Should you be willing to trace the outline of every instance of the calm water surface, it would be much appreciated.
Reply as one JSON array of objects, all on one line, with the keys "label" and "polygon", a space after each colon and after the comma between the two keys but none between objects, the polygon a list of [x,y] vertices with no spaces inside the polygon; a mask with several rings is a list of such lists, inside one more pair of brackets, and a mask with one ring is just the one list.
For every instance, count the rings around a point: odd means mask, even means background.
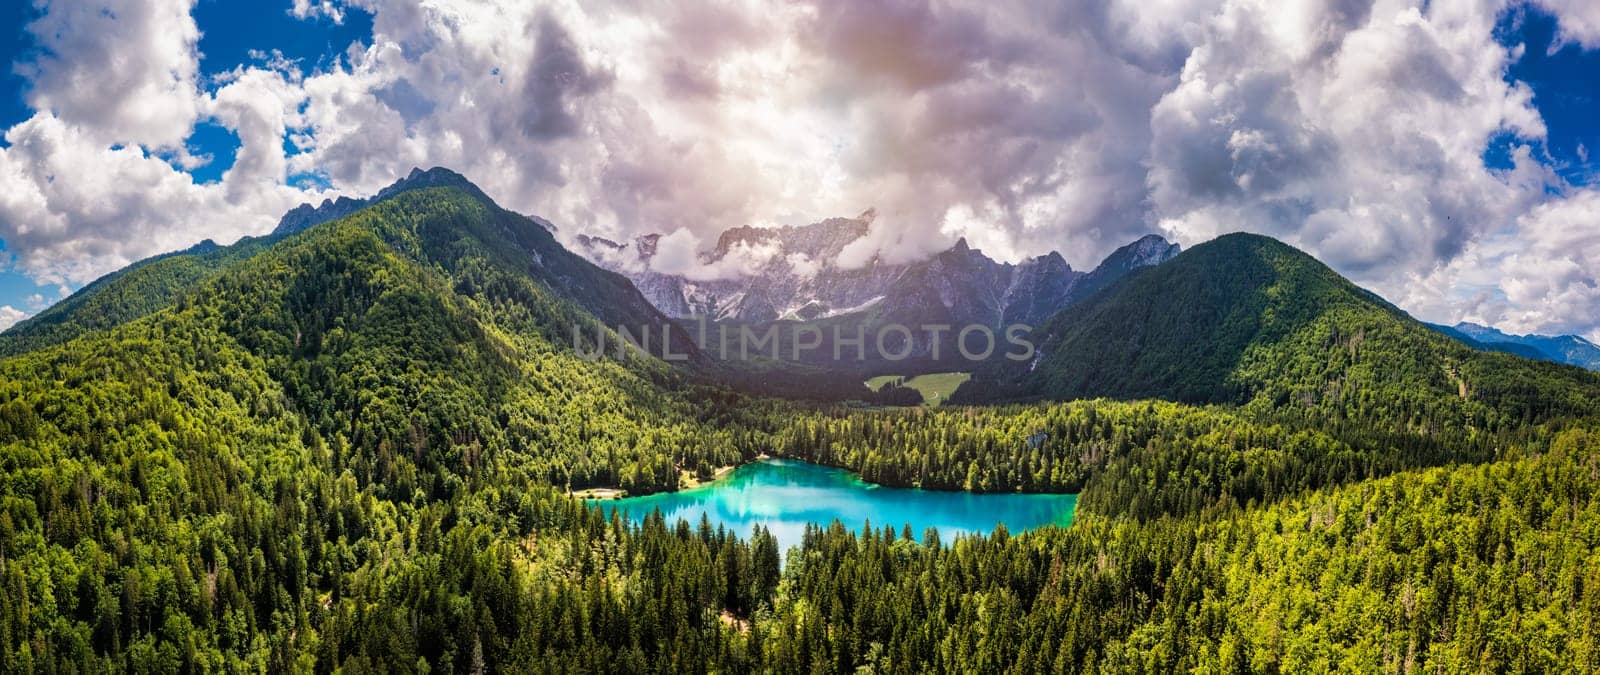
[{"label": "calm water surface", "polygon": [[691,490],[593,502],[607,509],[618,508],[635,523],[659,508],[670,524],[682,519],[697,525],[703,513],[713,522],[747,536],[758,522],[772,531],[783,549],[800,544],[806,524],[829,525],[834,519],[857,531],[869,520],[877,530],[891,524],[898,530],[908,523],[919,540],[925,528],[936,527],[946,543],[958,533],[990,532],[1001,522],[1013,533],[1048,525],[1068,525],[1072,519],[1077,495],[1065,494],[981,494],[894,488],[870,484],[848,471],[791,460],[770,459],[747,464],[716,481]]}]

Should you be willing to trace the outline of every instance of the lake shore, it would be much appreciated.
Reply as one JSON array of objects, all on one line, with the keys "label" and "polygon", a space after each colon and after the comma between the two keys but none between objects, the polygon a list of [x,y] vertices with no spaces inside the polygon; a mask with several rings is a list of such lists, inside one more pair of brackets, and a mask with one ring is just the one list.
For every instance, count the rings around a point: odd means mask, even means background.
[{"label": "lake shore", "polygon": [[869,523],[901,529],[908,524],[916,537],[933,528],[944,536],[989,533],[1001,524],[1014,533],[1046,526],[1069,526],[1076,509],[1076,494],[980,493],[883,486],[865,481],[849,470],[790,459],[766,458],[702,483],[698,487],[593,503],[606,511],[615,508],[637,523],[658,510],[669,524],[683,519],[692,524],[705,520],[743,535],[759,525],[769,529],[784,550],[801,542],[807,527],[827,527],[836,520],[853,530]]},{"label": "lake shore", "polygon": [[[700,480],[689,471],[680,468],[680,486],[674,490],[650,493],[641,496],[677,493],[709,486],[725,478],[738,469],[765,461],[778,460],[812,463],[808,460],[760,453],[753,458],[735,465],[728,465],[717,468],[710,479]],[[1036,492],[1019,489],[1007,491],[976,491],[968,489],[937,487],[925,487],[919,483],[903,484],[877,483],[863,479],[866,483],[879,487],[939,492],[977,494],[1018,494],[1025,495],[1078,494],[1040,491]],[[566,495],[589,501],[605,501],[631,498],[628,491],[619,487],[603,486],[567,491]],[[860,474],[847,467],[819,464],[851,473],[860,478]]]},{"label": "lake shore", "polygon": [[573,491],[569,490],[567,494],[570,496],[586,500],[613,500],[623,498],[627,496],[627,491],[621,488],[611,487],[598,487],[596,488],[589,488]]},{"label": "lake shore", "polygon": [[[688,469],[680,469],[680,485],[675,492],[698,488],[708,485],[724,478],[740,467],[773,458],[768,453],[761,453],[750,460],[740,464],[718,467],[713,473],[712,477],[704,481],[700,480]],[[616,500],[628,497],[627,490],[617,487],[594,487],[577,490],[568,490],[567,495],[580,499],[595,501]]]},{"label": "lake shore", "polygon": [[717,468],[709,479],[703,481],[697,478],[694,473],[686,469],[680,469],[680,473],[679,490],[693,489],[719,480],[733,471],[741,465],[728,465]]}]

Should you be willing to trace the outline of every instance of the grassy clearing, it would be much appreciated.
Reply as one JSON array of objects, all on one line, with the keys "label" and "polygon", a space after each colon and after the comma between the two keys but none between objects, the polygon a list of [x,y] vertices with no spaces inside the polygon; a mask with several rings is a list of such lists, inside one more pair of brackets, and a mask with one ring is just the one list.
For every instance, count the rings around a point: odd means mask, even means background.
[{"label": "grassy clearing", "polygon": [[887,384],[894,382],[904,382],[904,376],[892,375],[884,375],[871,378],[864,383],[872,391],[877,391]]},{"label": "grassy clearing", "polygon": [[873,377],[865,382],[868,388],[875,391],[892,382],[915,389],[922,394],[924,405],[936,406],[944,401],[964,382],[971,378],[971,374],[966,372],[951,372],[921,375],[913,377],[908,380],[903,376],[889,375]]}]

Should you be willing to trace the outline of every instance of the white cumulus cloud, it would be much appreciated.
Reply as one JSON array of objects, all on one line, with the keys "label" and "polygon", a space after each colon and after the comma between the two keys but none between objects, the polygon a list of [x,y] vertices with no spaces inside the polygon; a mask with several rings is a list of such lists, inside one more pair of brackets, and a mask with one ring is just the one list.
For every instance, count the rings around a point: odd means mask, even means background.
[{"label": "white cumulus cloud", "polygon": [[[775,252],[751,246],[708,267],[700,252],[722,229],[752,223],[807,223],[876,205],[870,232],[833,261],[783,260],[799,274],[829,262],[845,267],[926,256],[963,237],[992,255],[1013,260],[1055,249],[1081,269],[1138,235],[1160,230],[1188,246],[1235,229],[1262,232],[1304,248],[1353,278],[1435,320],[1477,318],[1522,330],[1600,331],[1589,244],[1562,240],[1554,223],[1592,222],[1597,204],[1586,188],[1566,186],[1529,150],[1547,134],[1528,85],[1506,78],[1523,49],[1499,44],[1495,27],[1525,5],[1504,0],[1319,0],[995,1],[704,0],[668,3],[489,0],[474,2],[292,0],[283,9],[302,19],[342,21],[356,6],[373,12],[373,34],[318,71],[303,74],[280,56],[222,73],[200,73],[190,0],[49,0],[28,30],[47,54],[21,65],[34,116],[8,130],[0,154],[0,231],[21,270],[45,283],[80,283],[138,258],[199,240],[265,232],[286,208],[315,196],[284,184],[289,175],[316,173],[341,192],[367,195],[417,166],[445,165],[466,174],[509,208],[550,218],[567,238],[584,231],[627,243],[642,233],[664,233],[653,267],[704,279],[743,274],[774,261]],[[183,145],[201,120],[233,130],[242,143],[233,166],[217,184],[197,185],[181,169],[196,164]],[[1560,39],[1591,50],[1600,44],[1600,16],[1587,1],[1537,0],[1538,8],[1557,14]],[[1513,137],[1512,170],[1490,170],[1482,159],[1491,137]],[[283,153],[286,136],[302,153]]]},{"label": "white cumulus cloud", "polygon": [[0,331],[4,331],[17,323],[30,316],[30,313],[18,309],[9,305],[0,305]]}]

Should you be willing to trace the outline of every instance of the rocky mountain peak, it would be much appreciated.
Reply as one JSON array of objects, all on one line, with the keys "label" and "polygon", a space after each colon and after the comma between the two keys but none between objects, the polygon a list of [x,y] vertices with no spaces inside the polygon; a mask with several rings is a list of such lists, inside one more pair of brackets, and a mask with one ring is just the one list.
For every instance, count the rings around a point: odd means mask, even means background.
[{"label": "rocky mountain peak", "polygon": [[854,218],[832,218],[805,225],[776,227],[739,226],[721,232],[713,249],[702,254],[705,263],[716,264],[743,246],[765,261],[752,273],[724,279],[694,279],[651,271],[648,264],[656,251],[661,234],[640,235],[630,246],[595,237],[578,237],[577,243],[591,259],[629,276],[651,302],[668,316],[767,321],[778,319],[814,319],[869,311],[906,320],[925,318],[934,322],[1037,323],[1137,268],[1159,264],[1176,255],[1180,248],[1157,235],[1145,236],[1121,248],[1091,273],[1075,271],[1060,253],[1054,251],[1013,264],[994,261],[961,237],[949,249],[921,261],[890,265],[875,263],[856,269],[842,269],[835,263],[844,247],[866,235],[877,212],[869,208]]},{"label": "rocky mountain peak", "polygon": [[1042,270],[1069,272],[1073,271],[1072,267],[1058,251],[1051,251],[1045,254],[1028,259],[1019,264],[1020,269],[1027,270],[1037,269]]},{"label": "rocky mountain peak", "polygon": [[462,175],[444,167],[435,167],[425,170],[414,167],[406,177],[381,190],[374,196],[373,201],[380,201],[406,191],[436,187],[456,187],[464,189],[476,196],[487,199],[478,188]]},{"label": "rocky mountain peak", "polygon": [[659,241],[662,236],[658,233],[651,233],[638,236],[635,240],[635,246],[641,260],[647,261],[654,257],[658,249]]},{"label": "rocky mountain peak", "polygon": [[1118,253],[1126,252],[1127,260],[1135,266],[1145,266],[1157,264],[1167,261],[1181,252],[1181,246],[1169,242],[1162,236],[1154,234],[1147,234],[1129,245],[1119,249]]},{"label": "rocky mountain peak", "polygon": [[873,214],[870,209],[865,218],[833,218],[805,225],[773,227],[740,226],[723,231],[709,257],[711,261],[719,260],[740,244],[749,246],[776,245],[783,255],[802,254],[814,262],[831,264],[843,248],[866,234]]},{"label": "rocky mountain peak", "polygon": [[579,234],[576,238],[578,244],[584,248],[601,247],[613,250],[620,250],[626,248],[626,245],[603,237],[595,236],[584,234]]},{"label": "rocky mountain peak", "polygon": [[[487,203],[494,203],[479,188],[462,175],[444,167],[436,167],[426,170],[414,167],[407,176],[378,191],[374,196],[362,199],[340,196],[334,199],[326,199],[317,207],[305,202],[284,214],[270,235],[276,236],[296,233],[319,224],[344,217],[360,209],[408,191],[436,187],[457,187]],[[553,229],[546,221],[535,220],[548,229]]]}]

